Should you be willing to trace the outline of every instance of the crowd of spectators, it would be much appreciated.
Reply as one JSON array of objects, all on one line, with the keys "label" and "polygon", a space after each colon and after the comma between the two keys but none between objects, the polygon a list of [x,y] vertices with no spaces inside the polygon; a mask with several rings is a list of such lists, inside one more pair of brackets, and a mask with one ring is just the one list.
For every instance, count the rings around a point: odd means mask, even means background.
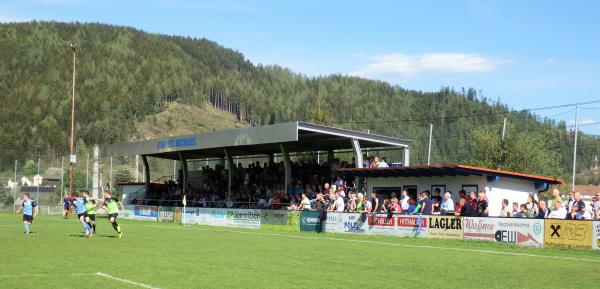
[{"label": "crowd of spectators", "polygon": [[[406,214],[447,215],[481,217],[489,217],[489,202],[485,192],[467,192],[463,190],[458,192],[458,201],[454,201],[453,195],[451,191],[441,192],[439,188],[431,192],[427,190],[414,194],[403,191],[399,195],[395,192],[385,195],[378,196],[376,192],[367,193],[363,192],[357,193],[352,182],[348,182],[339,176],[331,174],[332,169],[355,167],[354,158],[351,163],[345,162],[337,162],[326,165],[321,165],[314,161],[299,161],[292,164],[292,181],[285,190],[284,181],[284,162],[254,163],[245,168],[240,164],[235,168],[230,195],[228,191],[228,173],[223,166],[203,167],[201,171],[201,186],[190,188],[186,195],[188,206],[199,207],[306,210],[336,212],[353,212],[367,214]],[[578,192],[569,192],[567,201],[563,201],[558,190],[554,188],[550,201],[540,200],[536,194],[529,195],[526,203],[509,203],[508,199],[502,200],[502,208],[499,217],[516,218],[539,218],[600,220],[600,192],[587,207]],[[145,205],[176,206],[180,205],[183,195],[180,185],[170,180],[163,186],[163,190],[151,196]],[[385,159],[374,156],[368,157],[364,155],[362,167],[380,168],[389,166]]]}]

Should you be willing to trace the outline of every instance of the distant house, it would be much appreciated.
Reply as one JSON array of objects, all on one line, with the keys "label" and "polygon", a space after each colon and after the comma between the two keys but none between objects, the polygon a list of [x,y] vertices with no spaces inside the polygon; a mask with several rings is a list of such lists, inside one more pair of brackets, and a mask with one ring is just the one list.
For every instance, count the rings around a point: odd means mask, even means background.
[{"label": "distant house", "polygon": [[461,189],[467,192],[485,191],[489,202],[489,216],[498,216],[501,210],[502,199],[508,199],[510,205],[514,202],[521,204],[526,202],[528,196],[532,193],[546,191],[550,185],[564,183],[561,179],[526,174],[457,164],[453,165],[410,166],[402,167],[372,168],[349,168],[337,169],[335,173],[349,177],[365,177],[367,192],[376,192],[381,196],[389,196],[393,191],[399,196],[404,189],[412,196],[416,197],[417,192],[428,190],[432,192],[437,188],[442,192],[451,191],[453,200],[458,201],[459,197],[458,193]]},{"label": "distant house", "polygon": [[599,186],[589,185],[576,185],[575,187],[575,191],[581,193],[583,199],[587,201],[591,200],[597,193],[600,193],[600,184]]}]

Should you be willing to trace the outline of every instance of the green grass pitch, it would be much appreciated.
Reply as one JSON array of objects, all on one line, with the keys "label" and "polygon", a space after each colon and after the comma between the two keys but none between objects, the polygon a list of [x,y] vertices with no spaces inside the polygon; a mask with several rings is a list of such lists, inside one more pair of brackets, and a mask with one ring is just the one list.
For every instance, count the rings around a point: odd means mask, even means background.
[{"label": "green grass pitch", "polygon": [[82,228],[75,218],[64,220],[58,216],[37,216],[32,227],[33,234],[25,235],[22,231],[21,215],[2,213],[0,219],[0,288],[600,288],[600,251],[528,248],[493,243],[369,236],[285,232],[199,226],[184,227],[174,224],[119,220],[124,232],[123,239],[117,239],[106,218],[98,218],[98,232],[92,239],[82,238]]}]

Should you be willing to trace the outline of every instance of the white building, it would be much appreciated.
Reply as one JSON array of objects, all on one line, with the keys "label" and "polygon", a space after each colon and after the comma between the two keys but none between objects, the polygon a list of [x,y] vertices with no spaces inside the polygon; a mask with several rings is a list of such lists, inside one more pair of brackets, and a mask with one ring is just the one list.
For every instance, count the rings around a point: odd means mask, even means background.
[{"label": "white building", "polygon": [[404,189],[415,197],[417,192],[428,190],[432,192],[438,187],[441,192],[450,191],[455,202],[459,199],[458,192],[464,189],[467,193],[473,191],[485,191],[489,202],[489,216],[499,216],[503,199],[508,199],[510,207],[514,201],[520,204],[525,203],[529,194],[547,190],[550,185],[564,183],[560,179],[470,166],[464,165],[433,165],[429,166],[415,166],[380,168],[354,168],[338,169],[337,173],[350,177],[366,177],[367,192],[376,192],[380,195],[386,196],[395,191],[399,196]]}]

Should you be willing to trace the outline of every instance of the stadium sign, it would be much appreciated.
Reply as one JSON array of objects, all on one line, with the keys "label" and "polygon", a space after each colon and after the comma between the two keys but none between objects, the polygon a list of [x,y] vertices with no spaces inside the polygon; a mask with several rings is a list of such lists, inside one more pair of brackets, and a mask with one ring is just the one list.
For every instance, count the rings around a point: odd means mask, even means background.
[{"label": "stadium sign", "polygon": [[592,235],[594,235],[593,229],[591,221],[564,220],[550,219],[546,219],[545,226],[544,246],[551,247],[580,248],[592,248]]},{"label": "stadium sign", "polygon": [[460,217],[450,216],[430,216],[428,219],[428,225],[429,237],[432,238],[452,239],[463,240],[463,231],[462,220]]},{"label": "stadium sign", "polygon": [[135,206],[132,218],[136,220],[140,220],[157,221],[158,214],[157,211],[157,207],[139,206]]},{"label": "stadium sign", "polygon": [[540,219],[488,218],[464,217],[464,231],[463,235],[465,240],[481,240],[515,244],[519,245],[539,247],[543,246],[544,240],[544,220]]},{"label": "stadium sign", "polygon": [[340,233],[358,233],[360,234],[367,233],[369,228],[367,221],[367,216],[364,214],[357,214],[348,213],[344,214],[341,214],[341,227]]},{"label": "stadium sign", "polygon": [[396,218],[392,217],[388,218],[387,214],[381,214],[377,215],[369,215],[367,220],[368,222],[368,226],[369,234],[380,235],[396,235],[397,231],[396,224]]},{"label": "stadium sign", "polygon": [[332,212],[327,212],[325,222],[324,232],[334,233],[338,233],[342,230],[340,229],[342,217],[342,213]]},{"label": "stadium sign", "polygon": [[156,143],[156,149],[159,151],[174,149],[197,147],[197,141],[196,136],[190,136],[188,137],[177,138],[169,139],[157,140]]},{"label": "stadium sign", "polygon": [[320,212],[312,211],[301,211],[300,214],[300,230],[303,231],[310,231],[314,232],[317,231],[321,231],[321,223],[319,218],[320,216]]},{"label": "stadium sign", "polygon": [[426,216],[402,216],[397,218],[397,235],[404,237],[428,237],[428,230],[427,226],[428,220]]}]

